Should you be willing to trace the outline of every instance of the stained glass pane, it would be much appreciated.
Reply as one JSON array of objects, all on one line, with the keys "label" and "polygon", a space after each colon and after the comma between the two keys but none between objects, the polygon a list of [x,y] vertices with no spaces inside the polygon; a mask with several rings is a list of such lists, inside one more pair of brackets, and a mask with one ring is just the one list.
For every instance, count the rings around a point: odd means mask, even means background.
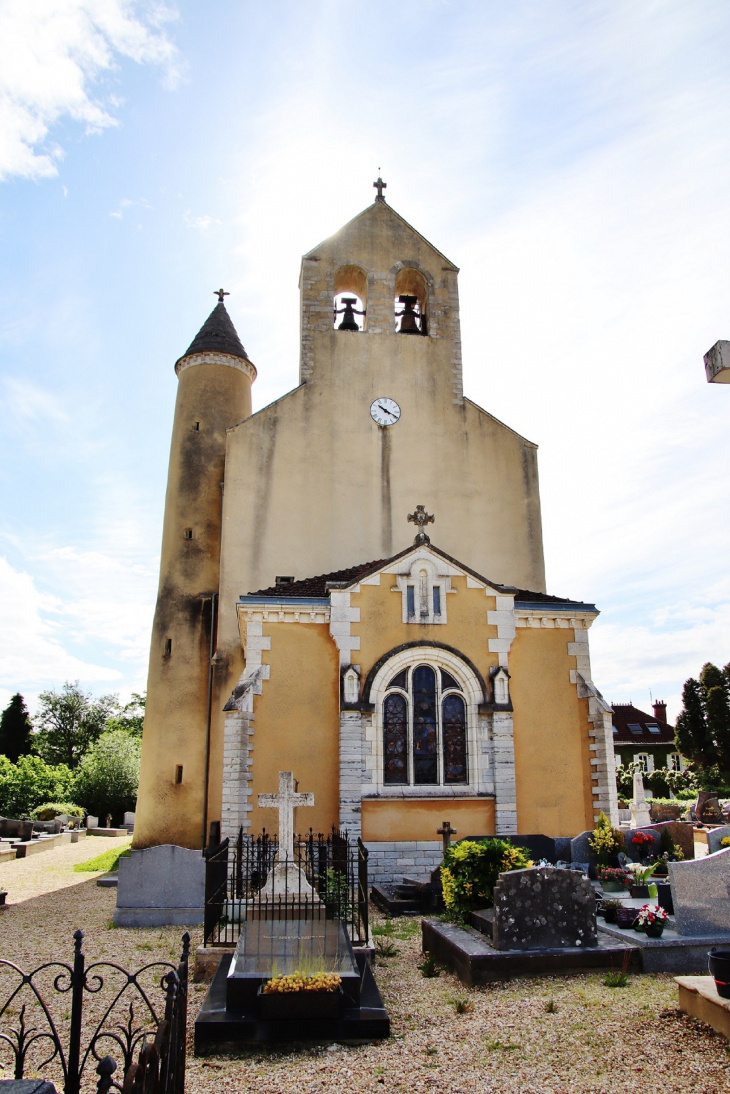
[{"label": "stained glass pane", "polygon": [[456,689],[461,690],[460,686],[453,676],[441,668],[441,683],[442,691],[445,691],[449,689]]},{"label": "stained glass pane", "polygon": [[404,670],[399,673],[392,679],[388,685],[389,688],[397,687],[406,690],[407,688],[407,670]]},{"label": "stained glass pane", "polygon": [[419,785],[436,784],[438,779],[437,730],[436,705],[436,680],[434,670],[427,666],[420,666],[413,671],[412,679],[413,699],[413,748],[414,784]]},{"label": "stained glass pane", "polygon": [[410,617],[415,614],[415,591],[414,586],[407,586],[407,613]]},{"label": "stained glass pane", "polygon": [[466,729],[465,708],[463,699],[456,695],[449,695],[443,700],[442,711],[443,725],[444,783],[467,783]]},{"label": "stained glass pane", "polygon": [[407,761],[407,703],[404,697],[398,694],[391,694],[386,696],[384,703],[384,783],[389,784],[404,784],[408,782]]},{"label": "stained glass pane", "polygon": [[433,607],[434,615],[439,615],[441,611],[440,587],[434,585],[433,592]]}]

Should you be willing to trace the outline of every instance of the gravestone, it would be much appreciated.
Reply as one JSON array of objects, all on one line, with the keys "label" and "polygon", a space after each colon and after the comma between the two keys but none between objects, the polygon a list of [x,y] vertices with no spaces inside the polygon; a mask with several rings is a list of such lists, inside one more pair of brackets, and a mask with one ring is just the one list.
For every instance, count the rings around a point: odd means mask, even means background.
[{"label": "gravestone", "polygon": [[18,839],[22,841],[31,841],[33,833],[33,822],[8,818],[0,818],[0,838],[7,839]]},{"label": "gravestone", "polygon": [[706,791],[698,791],[698,795],[695,807],[696,816],[699,821],[704,824],[723,824],[725,820],[719,801],[716,795]]},{"label": "gravestone", "polygon": [[675,913],[676,928],[679,934],[687,936],[715,935],[719,933],[730,933],[730,847],[693,861],[669,863],[669,876]]},{"label": "gravestone", "polygon": [[[635,862],[643,861],[650,855],[655,855],[658,853],[660,836],[654,827],[649,826],[638,828],[632,828],[624,833],[624,850],[631,860]],[[630,841],[640,833],[651,836],[653,842],[650,846],[645,844],[635,845]]]},{"label": "gravestone", "polygon": [[526,835],[515,835],[508,838],[513,845],[526,849],[535,863],[544,858],[553,865],[557,861],[556,850],[556,841],[550,837],[540,834],[530,834]]},{"label": "gravestone", "polygon": [[498,950],[529,950],[583,946],[597,946],[597,933],[594,890],[589,880],[580,872],[549,867],[534,867],[501,874],[494,890],[494,921],[493,944]]},{"label": "gravestone", "polygon": [[642,771],[638,769],[633,773],[633,800],[630,804],[631,819],[630,828],[643,828],[647,826],[651,823],[651,817],[645,794]]},{"label": "gravestone", "polygon": [[143,849],[133,849],[130,856],[119,858],[117,900],[113,916],[115,926],[130,927],[172,925],[198,925],[203,923],[205,895],[205,860],[199,850],[189,849],[174,845],[161,845]]},{"label": "gravestone", "polygon": [[593,830],[588,830],[581,833],[570,841],[571,847],[570,861],[574,863],[580,862],[583,863],[597,860],[596,856],[590,845],[590,841],[593,835]]},{"label": "gravestone", "polygon": [[269,873],[265,885],[256,898],[255,904],[272,902],[278,905],[303,905],[310,907],[321,903],[318,895],[308,882],[304,873],[297,865],[294,844],[295,811],[299,807],[314,807],[314,797],[312,793],[295,793],[293,772],[279,772],[279,794],[259,793],[258,798],[259,807],[277,808],[279,817],[278,830],[278,852],[272,869]]},{"label": "gravestone", "polygon": [[674,843],[682,850],[685,860],[694,859],[694,828],[690,822],[676,821],[669,821],[655,824],[646,829],[649,833],[655,833],[660,836],[663,829],[667,829]]},{"label": "gravestone", "polygon": [[123,820],[123,827],[134,827],[135,821],[135,812],[128,812],[130,811],[124,813]]},{"label": "gravestone", "polygon": [[99,818],[91,815],[88,815],[86,819],[86,825],[87,829],[95,828],[99,828]]},{"label": "gravestone", "polygon": [[555,861],[572,861],[571,856],[571,847],[572,841],[570,837],[555,837],[553,842],[555,847]]},{"label": "gravestone", "polygon": [[721,840],[725,838],[730,838],[730,825],[727,825],[708,831],[708,852],[711,854],[723,849],[721,846]]}]

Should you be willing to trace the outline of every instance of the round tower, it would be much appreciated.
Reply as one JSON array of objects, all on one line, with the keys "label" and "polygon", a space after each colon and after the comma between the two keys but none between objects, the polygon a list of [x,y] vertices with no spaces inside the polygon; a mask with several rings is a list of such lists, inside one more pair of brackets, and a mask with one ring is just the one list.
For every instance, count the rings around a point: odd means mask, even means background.
[{"label": "round tower", "polygon": [[142,764],[134,837],[135,848],[167,843],[198,849],[205,844],[210,733],[212,672],[220,567],[221,518],[226,448],[226,430],[251,414],[251,385],[257,374],[225,308],[224,291],[220,289],[218,303],[184,355],[175,364],[178,383],[165,504],[159,586],[152,633],[142,751]]}]

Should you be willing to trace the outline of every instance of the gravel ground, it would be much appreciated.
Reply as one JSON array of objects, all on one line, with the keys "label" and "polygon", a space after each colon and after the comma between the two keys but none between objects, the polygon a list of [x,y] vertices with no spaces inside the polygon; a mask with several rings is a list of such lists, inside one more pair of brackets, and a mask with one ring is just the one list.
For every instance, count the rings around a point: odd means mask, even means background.
[{"label": "gravel ground", "polygon": [[[376,976],[393,1022],[390,1041],[355,1047],[330,1045],[243,1052],[237,1057],[188,1058],[187,1094],[257,1091],[266,1094],[379,1091],[524,1094],[622,1094],[659,1087],[670,1094],[722,1094],[730,1090],[730,1047],[726,1040],[677,1011],[676,987],[669,976],[633,976],[625,989],[606,989],[599,975],[514,981],[482,989],[466,989],[449,973],[425,980],[417,968],[420,958],[420,921],[398,920],[391,925],[397,954],[378,965]],[[181,929],[171,927],[140,930],[110,928],[116,891],[100,888],[70,868],[47,861],[48,879],[55,891],[31,897],[3,911],[0,955],[28,968],[48,959],[70,959],[74,929],[83,927],[88,960],[110,960],[132,969],[156,960],[174,961],[179,951]],[[205,985],[191,985],[190,1026],[204,995]],[[1,868],[4,873],[16,866],[40,867],[41,857]],[[80,850],[73,846],[47,856],[67,856]],[[63,996],[53,998],[63,1025]],[[193,930],[193,947],[200,942],[200,929]],[[457,1014],[456,1002],[466,1003],[466,1013]],[[100,1003],[90,1001],[89,1017]]]},{"label": "gravel ground", "polygon": [[67,844],[21,859],[11,860],[0,865],[0,887],[8,891],[7,904],[13,904],[69,886],[75,886],[100,874],[76,873],[72,868],[77,864],[91,859],[111,849],[123,849],[132,841],[126,837],[82,837],[77,844]]}]

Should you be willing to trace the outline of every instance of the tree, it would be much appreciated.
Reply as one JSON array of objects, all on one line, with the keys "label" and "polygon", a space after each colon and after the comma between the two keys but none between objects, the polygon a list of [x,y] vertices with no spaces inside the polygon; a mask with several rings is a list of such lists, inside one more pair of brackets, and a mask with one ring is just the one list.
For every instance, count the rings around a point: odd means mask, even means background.
[{"label": "tree", "polygon": [[139,779],[141,742],[126,731],[118,729],[106,732],[98,739],[81,761],[74,782],[72,799],[85,807],[87,811],[101,818],[111,813],[115,821],[121,821],[123,812],[135,809]]},{"label": "tree", "polygon": [[699,681],[691,678],[686,681],[683,691],[683,709],[678,718],[675,731],[676,748],[695,765],[698,778],[704,789],[721,790],[730,783],[730,663],[721,670],[710,662],[703,666]]},{"label": "tree", "polygon": [[32,726],[24,699],[21,694],[15,693],[0,717],[0,753],[6,756],[11,762],[16,763],[21,755],[30,755],[32,744]]},{"label": "tree", "polygon": [[105,726],[105,732],[113,730],[122,730],[134,737],[141,738],[145,713],[146,695],[132,693],[130,702],[123,706],[117,706],[116,712],[109,717]]},{"label": "tree", "polygon": [[94,742],[99,739],[110,716],[118,705],[116,695],[105,695],[94,701],[90,693],[83,692],[78,681],[73,684],[67,681],[59,693],[54,690],[43,692],[39,695],[39,706],[34,721],[37,751],[49,763],[66,763],[71,769],[75,768]]},{"label": "tree", "polygon": [[18,817],[29,814],[36,806],[49,801],[64,801],[73,800],[71,793],[73,774],[66,765],[50,766],[37,756],[21,756],[16,764],[12,764],[5,756],[0,756],[0,815],[12,817]]}]

